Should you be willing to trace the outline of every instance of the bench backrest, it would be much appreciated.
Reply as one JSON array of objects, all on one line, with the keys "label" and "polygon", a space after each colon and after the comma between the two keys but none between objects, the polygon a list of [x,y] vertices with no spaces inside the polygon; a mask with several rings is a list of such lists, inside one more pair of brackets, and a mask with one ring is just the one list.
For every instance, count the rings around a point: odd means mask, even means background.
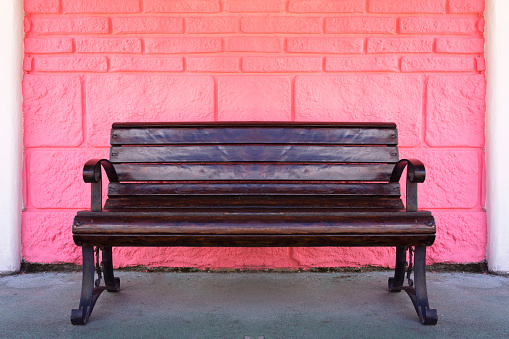
[{"label": "bench backrest", "polygon": [[111,148],[110,159],[115,165],[120,183],[110,185],[109,195],[120,195],[214,194],[242,193],[247,194],[301,194],[323,192],[323,194],[400,195],[399,183],[388,183],[394,165],[399,159],[397,145],[398,138],[395,124],[390,123],[146,123],[114,123],[111,132]]}]

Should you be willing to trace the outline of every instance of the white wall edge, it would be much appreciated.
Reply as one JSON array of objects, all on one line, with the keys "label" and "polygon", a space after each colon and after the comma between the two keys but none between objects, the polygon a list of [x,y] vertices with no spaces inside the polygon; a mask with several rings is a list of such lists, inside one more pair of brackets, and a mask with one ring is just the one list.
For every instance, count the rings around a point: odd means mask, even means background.
[{"label": "white wall edge", "polygon": [[22,80],[23,40],[23,0],[5,0],[0,2],[0,54],[0,105],[1,109],[0,118],[0,151],[2,171],[2,178],[0,185],[0,273],[11,273],[19,271],[21,262],[21,223],[22,201],[22,94],[21,86]]},{"label": "white wall edge", "polygon": [[487,207],[488,229],[487,258],[489,270],[496,273],[509,273],[509,138],[509,69],[508,65],[509,51],[509,0],[487,0],[485,13],[486,29],[486,44],[485,53],[487,64],[486,74],[487,80],[487,90],[486,101],[487,105],[486,122],[486,153],[487,175]]}]

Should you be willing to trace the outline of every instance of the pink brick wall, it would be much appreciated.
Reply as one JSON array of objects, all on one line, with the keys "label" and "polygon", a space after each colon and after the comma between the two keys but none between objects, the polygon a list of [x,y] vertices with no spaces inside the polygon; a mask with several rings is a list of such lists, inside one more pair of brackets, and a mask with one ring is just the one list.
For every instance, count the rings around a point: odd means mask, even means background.
[{"label": "pink brick wall", "polygon": [[[71,221],[76,211],[89,205],[89,188],[81,181],[81,166],[89,157],[108,157],[108,130],[114,121],[205,121],[222,120],[335,121],[395,121],[400,128],[401,156],[421,158],[427,166],[428,177],[420,192],[420,206],[434,211],[438,226],[437,242],[430,250],[429,262],[479,262],[485,258],[486,238],[486,219],[484,211],[484,139],[485,85],[483,52],[484,0],[65,0],[25,0],[24,122],[25,165],[24,178],[23,257],[30,262],[80,262],[80,254],[71,237]],[[136,265],[257,268],[366,265],[393,266],[393,249],[340,248],[210,249],[205,248],[153,249],[124,248],[116,250],[116,265]]]}]

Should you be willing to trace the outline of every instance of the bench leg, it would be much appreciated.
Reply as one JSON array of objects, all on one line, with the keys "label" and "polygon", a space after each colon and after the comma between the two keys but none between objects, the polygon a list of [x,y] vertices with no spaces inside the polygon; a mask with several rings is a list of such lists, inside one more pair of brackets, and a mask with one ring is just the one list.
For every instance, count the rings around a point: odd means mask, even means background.
[{"label": "bench leg", "polygon": [[103,250],[103,264],[105,267],[105,278],[106,286],[99,286],[101,280],[94,281],[95,276],[94,265],[94,248],[91,246],[82,246],[83,260],[83,269],[82,288],[79,309],[73,309],[71,312],[71,323],[74,325],[84,325],[87,323],[96,302],[101,293],[105,290],[112,291],[118,291],[119,287],[119,280],[114,278],[113,273],[113,269],[111,257],[111,246],[109,249]]},{"label": "bench leg", "polygon": [[120,279],[115,277],[114,277],[112,257],[112,247],[103,247],[102,250],[102,269],[103,267],[105,285],[108,292],[118,292],[120,289]]},{"label": "bench leg", "polygon": [[403,289],[405,274],[407,266],[406,259],[406,253],[407,249],[406,247],[398,246],[396,249],[396,260],[395,273],[394,277],[389,278],[389,291],[394,292],[399,292]]},{"label": "bench leg", "polygon": [[437,323],[438,317],[436,309],[430,309],[427,295],[426,276],[426,246],[415,246],[414,265],[414,282],[408,277],[409,286],[403,286],[405,270],[407,272],[406,255],[406,248],[401,247],[397,247],[395,277],[389,279],[389,290],[392,292],[397,292],[404,290],[408,294],[412,301],[418,316],[422,324],[427,325],[434,325]]}]

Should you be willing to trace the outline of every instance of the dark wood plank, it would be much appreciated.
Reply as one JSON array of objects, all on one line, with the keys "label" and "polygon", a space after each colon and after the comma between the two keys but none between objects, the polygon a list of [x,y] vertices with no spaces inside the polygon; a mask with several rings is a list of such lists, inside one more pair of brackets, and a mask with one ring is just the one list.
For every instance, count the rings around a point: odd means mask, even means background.
[{"label": "dark wood plank", "polygon": [[180,196],[142,196],[120,197],[110,197],[106,202],[105,209],[158,209],[181,208],[196,209],[208,207],[214,209],[227,208],[236,209],[248,207],[262,209],[266,207],[272,207],[272,211],[266,211],[263,213],[275,213],[279,209],[298,208],[333,209],[390,209],[401,210],[403,206],[401,199],[397,197],[350,196],[304,196],[294,195],[290,196],[272,195],[255,196],[251,195],[242,196],[234,195],[214,195],[210,196],[204,195],[185,195]]},{"label": "dark wood plank", "polygon": [[396,128],[396,124],[392,122],[310,122],[288,121],[213,121],[209,122],[116,122],[112,124],[112,129],[133,128],[148,128],[187,127],[198,127],[202,128],[225,127],[231,128],[240,127],[260,127],[264,128],[277,126],[278,127],[292,128],[299,127],[338,127],[336,126],[363,128],[383,128],[394,129]]},{"label": "dark wood plank", "polygon": [[297,235],[358,234],[433,234],[436,230],[433,217],[426,213],[416,213],[411,217],[403,213],[393,214],[387,213],[383,214],[365,213],[350,214],[346,213],[290,212],[281,211],[270,214],[258,212],[242,213],[235,213],[214,211],[197,213],[192,211],[187,212],[147,213],[142,214],[126,213],[114,213],[108,212],[93,216],[80,214],[75,218],[73,226],[74,233],[91,234],[97,233],[106,234],[160,234],[247,235],[261,234],[268,235]]},{"label": "dark wood plank", "polygon": [[178,182],[174,183],[109,183],[108,196],[128,196],[133,195],[137,196],[150,195],[222,195],[226,194],[245,195],[360,195],[400,196],[400,187],[399,183],[342,183],[320,182],[301,182],[297,183],[281,182],[276,183],[264,182],[249,183],[235,182]]},{"label": "dark wood plank", "polygon": [[[318,212],[325,215],[329,214],[336,217],[355,218],[361,218],[365,217],[377,219],[378,218],[408,218],[408,220],[414,220],[423,218],[433,220],[431,212],[423,210],[415,212],[406,212],[402,213],[397,211],[369,211],[359,212],[341,211],[337,212],[333,211],[329,212],[325,211]],[[139,217],[143,218],[148,217],[153,217],[164,218],[168,216],[173,216],[181,212],[155,211],[148,212],[138,211],[132,211],[128,210],[124,211],[112,211],[114,212],[103,211],[99,212],[87,210],[77,211],[77,217],[94,218],[115,218],[120,217],[122,218]],[[299,213],[298,209],[285,213],[289,215],[296,215]],[[302,213],[308,214],[317,212],[302,211]],[[203,213],[213,213],[215,211],[207,210]],[[250,211],[246,213],[248,214],[256,213],[258,211]],[[264,214],[264,211],[261,211],[257,214]]]},{"label": "dark wood plank", "polygon": [[213,124],[215,125],[147,125],[133,126],[115,125],[111,132],[111,145],[161,145],[184,144],[300,144],[304,143],[317,144],[360,145],[397,145],[398,139],[395,125],[361,125],[357,124],[343,125],[292,125],[284,126],[276,124],[261,126],[255,124],[227,125]]},{"label": "dark wood plank", "polygon": [[182,162],[186,163],[197,162],[327,162],[356,163],[395,163],[399,160],[397,147],[335,146],[279,145],[212,145],[202,145],[198,146],[160,146],[138,147],[111,147],[110,158],[113,163],[167,163]]},{"label": "dark wood plank", "polygon": [[141,234],[121,235],[90,234],[74,234],[73,237],[76,244],[80,246],[88,245],[95,246],[133,246],[156,247],[167,246],[206,247],[302,247],[345,246],[351,247],[382,246],[431,246],[435,238],[434,234],[419,235],[421,234],[410,234],[388,235],[381,234],[347,235],[280,235],[276,236],[268,235],[150,235]]},{"label": "dark wood plank", "polygon": [[390,164],[297,164],[293,165],[283,164],[265,164],[261,163],[243,164],[226,164],[117,164],[115,168],[120,181],[155,181],[224,180],[241,180],[245,181],[254,180],[312,180],[335,181],[388,181],[394,166]]}]

